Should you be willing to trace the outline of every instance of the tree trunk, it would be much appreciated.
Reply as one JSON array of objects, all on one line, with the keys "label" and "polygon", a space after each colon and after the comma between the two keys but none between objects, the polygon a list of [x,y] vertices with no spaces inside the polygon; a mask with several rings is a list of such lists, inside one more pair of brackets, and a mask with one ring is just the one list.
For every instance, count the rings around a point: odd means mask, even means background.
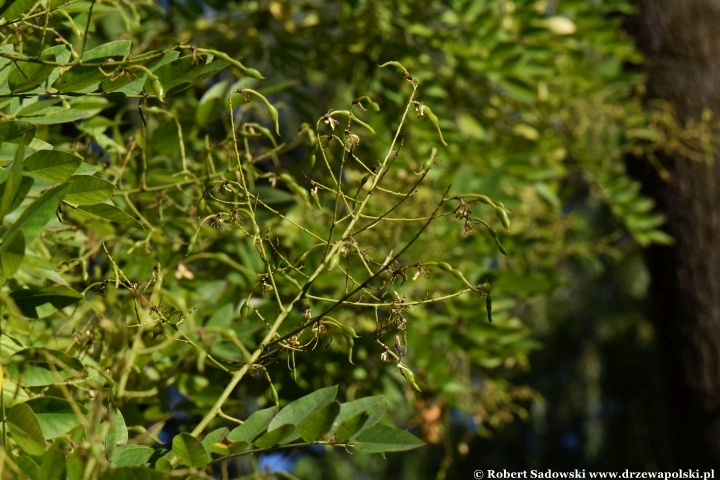
[{"label": "tree trunk", "polygon": [[[671,405],[671,420],[677,465],[688,469],[720,466],[720,158],[711,166],[676,155],[663,159],[672,176],[670,183],[659,182],[654,193],[660,209],[667,214],[666,230],[677,240],[673,247],[653,247],[648,252],[659,319],[659,334],[662,339]],[[704,108],[709,108],[720,119],[720,0],[638,0],[640,10],[636,27],[640,47],[647,56],[648,88],[651,97],[665,99],[675,106],[681,119],[699,118]]]}]

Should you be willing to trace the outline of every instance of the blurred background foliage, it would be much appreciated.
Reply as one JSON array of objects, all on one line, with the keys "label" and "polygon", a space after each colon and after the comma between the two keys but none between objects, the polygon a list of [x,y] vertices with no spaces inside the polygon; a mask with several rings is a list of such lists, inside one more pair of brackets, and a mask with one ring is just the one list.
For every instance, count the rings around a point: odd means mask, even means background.
[{"label": "blurred background foliage", "polygon": [[[291,142],[259,167],[258,192],[287,217],[309,226],[320,218],[291,185],[277,181],[275,173],[290,172],[304,190],[327,177],[302,131],[331,109],[349,109],[354,99],[368,94],[381,108],[360,115],[378,134],[363,136],[358,151],[369,160],[383,157],[412,89],[396,70],[377,66],[392,59],[401,62],[420,84],[418,99],[437,114],[448,147],[441,147],[434,127],[412,115],[398,162],[388,182],[407,191],[435,146],[440,160],[413,198],[398,213],[409,218],[426,216],[449,183],[453,194],[486,194],[512,211],[510,232],[502,231],[489,209],[473,211],[496,226],[509,256],[503,256],[483,229],[467,233],[452,215],[434,222],[402,261],[441,260],[462,271],[471,283],[493,283],[493,324],[487,323],[484,302],[469,294],[407,312],[407,356],[422,392],[413,390],[394,366],[382,364],[374,338],[375,320],[368,311],[346,309],[336,317],[357,330],[352,365],[342,336],[310,353],[296,355],[296,380],[284,355],[267,368],[282,402],[336,383],[346,399],[383,393],[394,425],[409,428],[429,445],[421,453],[389,454],[386,460],[328,449],[277,453],[260,458],[260,466],[270,471],[288,470],[300,478],[457,478],[478,468],[627,468],[633,470],[669,468],[656,334],[647,318],[646,292],[649,280],[640,249],[651,243],[669,244],[673,240],[658,229],[664,220],[625,169],[626,162],[651,161],[661,179],[667,176],[653,152],[678,152],[704,162],[713,151],[710,114],[681,126],[667,104],[645,102],[642,58],[621,25],[634,6],[626,0],[322,1],[167,1],[159,2],[98,2],[94,6],[86,50],[111,40],[132,40],[133,54],[180,44],[217,49],[260,71],[267,79],[236,78],[232,67],[168,99],[167,115],[156,111],[141,120],[136,100],[110,98],[90,120],[38,128],[45,141],[77,152],[109,178],[121,175],[128,186],[140,182],[140,167],[124,168],[143,121],[147,122],[148,183],[170,183],[185,154],[193,167],[210,169],[207,162],[230,163],[229,118],[224,100],[236,88],[253,88],[267,96],[280,112],[280,137],[274,140],[247,136],[253,156],[266,154],[276,140]],[[263,264],[240,229],[199,227],[200,219],[223,209],[220,203],[201,199],[212,185],[194,185],[182,192],[120,196],[117,205],[142,215],[162,236],[66,213],[75,227],[44,237],[43,257],[61,266],[53,275],[26,265],[17,280],[21,286],[68,282],[80,290],[114,274],[99,238],[128,278],[147,281],[157,264],[166,282],[162,298],[164,308],[191,311],[183,327],[187,335],[219,359],[236,360],[229,332],[249,347],[257,344],[265,326],[257,319],[240,321],[242,301],[253,295],[251,305],[265,314],[272,309],[254,289]],[[227,377],[188,346],[177,342],[163,359],[149,356],[132,383],[140,391],[158,386],[158,396],[138,399],[122,408],[127,425],[155,425],[152,433],[164,442],[197,421],[221,392]],[[66,321],[90,338],[114,338],[105,361],[130,341],[117,333],[114,320],[129,314],[126,293],[109,287],[105,298],[90,292],[72,317],[47,320],[44,342]],[[242,382],[225,412],[243,417],[273,400],[266,379],[261,375]],[[397,282],[392,289],[415,300],[462,287],[455,278],[435,272],[417,281]],[[395,225],[372,230],[370,256],[379,262],[415,233]],[[75,2],[55,17],[57,31],[77,47],[83,38],[72,31],[88,22],[88,2]],[[264,225],[280,238],[283,251],[298,252],[313,246],[287,224],[269,215]],[[243,122],[274,130],[264,108],[252,104],[240,112]],[[319,278],[313,293],[336,298],[344,290],[338,275]],[[22,119],[24,105],[17,99],[5,101],[5,114]],[[364,172],[347,167],[343,178],[358,189]]]}]

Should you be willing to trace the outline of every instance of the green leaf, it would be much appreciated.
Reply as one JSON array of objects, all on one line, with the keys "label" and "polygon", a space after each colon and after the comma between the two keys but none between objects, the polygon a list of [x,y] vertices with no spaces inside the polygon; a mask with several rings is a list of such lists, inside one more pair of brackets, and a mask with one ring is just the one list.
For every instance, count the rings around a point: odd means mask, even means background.
[{"label": "green leaf", "polygon": [[361,428],[360,430],[350,437],[350,440],[354,440],[357,435],[365,429],[373,426],[381,420],[385,413],[388,407],[387,402],[382,402],[377,404],[370,407],[366,412],[369,418]]},{"label": "green leaf", "polygon": [[203,126],[209,123],[214,119],[219,117],[220,108],[223,103],[229,84],[228,80],[224,80],[217,83],[208,89],[202,97],[199,102],[195,112],[195,118],[198,125]]},{"label": "green leaf", "polygon": [[21,230],[24,234],[27,245],[34,240],[50,219],[54,217],[57,210],[70,184],[65,183],[54,188],[47,190],[26,209],[8,231],[6,238],[17,230]]},{"label": "green leaf", "polygon": [[75,454],[67,458],[66,463],[66,480],[81,480],[84,473],[85,465],[84,459],[79,456],[77,452]]},{"label": "green leaf", "polygon": [[[45,439],[50,440],[67,433],[82,423],[71,406],[68,401],[62,398],[45,396],[29,400],[26,404],[33,410],[39,421]],[[82,413],[86,413],[86,409],[78,404],[78,407]]]},{"label": "green leaf", "polygon": [[159,471],[169,471],[173,469],[174,467],[167,455],[163,456],[160,456],[155,463],[155,469]]},{"label": "green leaf", "polygon": [[29,457],[24,455],[21,455],[17,457],[16,456],[15,461],[20,470],[25,474],[32,480],[43,480],[40,467],[36,462]]},{"label": "green leaf", "polygon": [[144,230],[143,226],[137,220],[115,205],[111,205],[103,203],[92,205],[82,205],[77,208],[80,210],[116,223]]},{"label": "green leaf", "polygon": [[268,426],[268,431],[274,430],[284,425],[289,424],[294,426],[298,425],[309,416],[334,401],[337,394],[337,385],[320,389],[308,395],[294,401],[289,404],[279,412],[272,420]]},{"label": "green leaf", "polygon": [[64,474],[66,465],[65,456],[57,449],[50,449],[44,453],[42,457],[41,468],[41,477],[45,480],[60,480],[65,478]]},{"label": "green leaf", "polygon": [[10,296],[14,301],[24,316],[31,318],[43,318],[53,313],[57,310],[74,304],[83,299],[83,295],[66,286],[60,285],[36,289],[22,289],[11,292]]},{"label": "green leaf", "polygon": [[[186,87],[192,85],[203,70],[204,63],[195,65],[196,61],[191,54],[173,61],[158,68],[154,73],[160,81],[165,90],[167,96]],[[145,82],[144,87],[145,91],[149,93],[154,91],[150,83],[151,79],[149,77]]]},{"label": "green leaf", "polygon": [[27,157],[24,161],[24,167],[25,171],[56,183],[62,183],[73,175],[78,169],[82,162],[82,158],[73,154],[56,150],[41,150]]},{"label": "green leaf", "polygon": [[[4,142],[18,143],[22,142],[26,144],[30,142],[34,136],[37,128],[35,124],[25,121],[4,121],[0,123],[0,138]],[[30,134],[27,137],[26,134]]]},{"label": "green leaf", "polygon": [[30,455],[37,456],[42,455],[46,449],[45,439],[38,419],[30,407],[23,403],[13,406],[6,413],[7,425],[12,436],[21,448]]},{"label": "green leaf", "polygon": [[36,0],[7,0],[0,8],[0,12],[2,12],[2,16],[6,21],[5,23],[11,22],[32,6],[32,5],[36,3]]},{"label": "green leaf", "polygon": [[[12,93],[22,93],[31,91],[40,87],[48,78],[55,68],[55,66],[45,64],[21,61],[16,61],[8,76],[8,85]],[[49,61],[55,61],[55,55],[42,55],[40,60]]]},{"label": "green leaf", "polygon": [[259,437],[254,443],[255,446],[262,449],[269,448],[278,444],[282,441],[287,439],[288,435],[291,435],[295,431],[296,427],[290,424],[286,424],[271,431],[269,431]]},{"label": "green leaf", "polygon": [[124,445],[128,440],[129,436],[127,427],[122,414],[119,409],[116,409],[112,417],[110,430],[109,430],[105,439],[105,448],[107,457],[112,457],[113,453],[117,446]]},{"label": "green leaf", "polygon": [[95,116],[104,109],[113,104],[106,98],[94,96],[95,97],[82,96],[76,98],[70,99],[65,106],[61,106],[33,115],[22,117],[38,125],[68,123]]},{"label": "green leaf", "polygon": [[[111,76],[107,78],[102,82],[102,87],[105,92],[115,92],[127,95],[138,95],[142,94],[144,84],[147,78],[147,73],[138,70],[134,70],[131,75],[127,74],[117,77],[114,81]],[[180,53],[179,51],[166,52],[161,58],[156,58],[152,59],[146,63],[142,63],[145,67],[154,72],[158,68],[178,58]],[[133,61],[149,56],[157,52],[157,51],[144,54],[133,58]]]},{"label": "green leaf", "polygon": [[69,180],[70,186],[65,197],[65,201],[77,205],[92,205],[104,202],[111,196],[116,187],[111,183],[98,177],[85,175],[73,175]]},{"label": "green leaf", "polygon": [[142,445],[125,445],[115,450],[110,459],[113,464],[119,467],[124,466],[135,466],[150,465],[155,456],[156,458],[160,451],[150,447]]},{"label": "green leaf", "polygon": [[[224,440],[229,434],[229,429],[225,427],[217,429],[207,434],[205,438],[201,442],[205,447],[209,451],[213,453],[227,454],[230,453],[226,451],[220,452],[215,452],[213,449],[213,445]],[[227,451],[227,448],[223,449]]]},{"label": "green leaf", "polygon": [[26,402],[30,398],[26,390],[18,386],[16,382],[10,379],[5,379],[3,383],[2,393],[3,399],[5,403],[5,407],[8,408],[18,404]]},{"label": "green leaf", "polygon": [[383,402],[383,396],[379,395],[379,396],[364,397],[353,401],[341,404],[340,411],[336,417],[333,424],[333,428],[330,433],[334,433],[341,423],[350,418],[369,409],[371,407]]},{"label": "green leaf", "polygon": [[339,402],[335,401],[310,415],[298,425],[300,435],[305,441],[310,442],[322,437],[329,432],[335,418],[340,410],[340,406]]},{"label": "green leaf", "polygon": [[34,387],[53,385],[59,381],[64,381],[80,374],[85,369],[81,361],[61,351],[35,347],[31,347],[16,352],[8,361],[7,369],[11,378],[23,385]]},{"label": "green leaf", "polygon": [[[27,196],[34,183],[34,179],[29,176],[22,176],[19,187],[17,191],[10,207],[8,214],[14,211],[20,206]],[[0,184],[0,198],[4,197],[5,189],[8,185],[7,181]],[[4,168],[2,171],[6,171]]]},{"label": "green leaf", "polygon": [[[5,186],[0,203],[0,223],[11,210],[11,206],[15,203],[15,198],[18,192],[22,178],[22,167],[25,149],[25,143],[29,143],[30,139],[26,138],[19,145],[16,151],[14,159],[8,173],[8,179],[4,182]],[[30,136],[27,131],[24,136]]]},{"label": "green leaf", "polygon": [[267,409],[256,411],[241,425],[230,432],[227,438],[234,442],[246,442],[250,445],[256,437],[266,430],[272,420],[277,413],[279,409],[278,407],[272,407]]},{"label": "green leaf", "polygon": [[120,467],[113,469],[108,469],[100,476],[100,480],[162,480],[171,478],[161,471],[160,471],[138,466],[130,466],[128,467]]},{"label": "green leaf", "polygon": [[369,417],[368,412],[361,412],[343,421],[337,428],[334,435],[336,440],[339,442],[345,442],[355,434],[358,433],[365,424]]},{"label": "green leaf", "polygon": [[7,237],[0,246],[0,276],[3,280],[12,278],[15,273],[19,268],[23,261],[25,253],[25,239],[22,231],[15,231],[12,235]]},{"label": "green leaf", "polygon": [[[79,92],[83,93],[95,90],[106,77],[98,67],[77,65],[71,68],[62,74],[52,86],[62,92]],[[108,43],[97,47],[84,53],[82,57],[83,62],[101,63],[107,60],[124,60],[130,52],[131,41],[121,40]]]},{"label": "green leaf", "polygon": [[49,99],[37,101],[24,106],[15,115],[18,117],[43,114],[58,109],[62,109],[63,106],[55,107],[62,102],[62,97],[55,97]]},{"label": "green leaf", "polygon": [[193,83],[198,83],[214,75],[229,66],[231,63],[227,61],[223,60],[219,60],[211,62],[205,65],[200,73]]},{"label": "green leaf", "polygon": [[354,445],[357,450],[362,452],[371,453],[393,452],[411,450],[425,445],[420,439],[405,431],[393,427],[381,425],[377,425],[367,429],[358,436]]},{"label": "green leaf", "polygon": [[182,433],[173,437],[172,448],[173,454],[185,465],[189,467],[196,467],[201,468],[207,465],[210,460],[209,454],[204,445],[198,439],[187,433]]}]

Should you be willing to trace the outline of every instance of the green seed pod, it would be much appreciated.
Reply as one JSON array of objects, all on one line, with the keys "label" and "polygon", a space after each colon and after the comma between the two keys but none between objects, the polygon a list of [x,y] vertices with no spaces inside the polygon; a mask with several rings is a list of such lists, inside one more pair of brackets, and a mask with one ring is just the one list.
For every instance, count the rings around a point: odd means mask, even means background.
[{"label": "green seed pod", "polygon": [[479,286],[479,288],[483,293],[488,294],[492,291],[492,285],[486,281]]},{"label": "green seed pod", "polygon": [[354,329],[354,328],[347,325],[339,324],[344,336],[351,338],[359,338]]},{"label": "green seed pod", "polygon": [[266,109],[268,114],[275,124],[276,130],[277,135],[280,135],[279,130],[279,115],[277,109],[268,101],[266,97],[254,90],[250,89],[242,89],[242,91],[248,94],[252,94],[260,98],[266,105]]},{"label": "green seed pod", "polygon": [[496,242],[501,253],[506,256],[508,255],[506,249],[498,242],[500,241],[496,241]]},{"label": "green seed pod", "polygon": [[401,364],[397,364],[400,369],[400,370],[403,375],[407,380],[417,391],[421,392],[421,391],[415,380],[415,378],[414,373],[410,369],[406,367]]},{"label": "green seed pod", "polygon": [[308,138],[308,142],[311,146],[316,144],[317,140],[316,134],[315,133],[307,124],[303,124],[306,128],[306,133]]},{"label": "green seed pod", "polygon": [[491,324],[492,322],[492,300],[490,295],[488,294],[486,298],[486,307],[488,319]]},{"label": "green seed pod", "polygon": [[354,341],[352,337],[347,337],[348,336],[345,337],[349,345],[348,360],[350,364],[354,365],[353,361],[352,360],[352,354],[354,345]]},{"label": "green seed pod", "polygon": [[438,132],[441,142],[444,146],[448,146],[444,139],[439,125],[439,121],[437,117],[427,105],[423,105],[424,114],[429,120],[433,126],[435,126]]},{"label": "green seed pod", "polygon": [[206,206],[205,200],[203,197],[198,204],[197,208],[198,214],[200,214],[204,211]]},{"label": "green seed pod", "polygon": [[212,54],[216,57],[227,61],[240,70],[245,74],[253,78],[260,79],[264,79],[261,73],[257,70],[253,68],[249,68],[244,66],[241,62],[231,57],[225,53],[214,50],[203,49],[204,51]]},{"label": "green seed pod", "polygon": [[477,195],[477,197],[476,198],[482,203],[495,207],[495,205],[493,201],[488,197],[484,195]]},{"label": "green seed pod", "polygon": [[271,380],[270,380],[269,376],[266,371],[266,376],[269,382],[269,385],[271,390],[271,394],[274,402],[276,406],[279,406],[279,399],[278,394]]},{"label": "green seed pod", "polygon": [[204,372],[205,361],[208,355],[206,350],[202,349],[200,349],[196,360],[196,367],[199,372],[202,373]]},{"label": "green seed pod", "polygon": [[256,222],[253,221],[253,235],[257,237],[259,237],[260,233],[260,229]]},{"label": "green seed pod", "polygon": [[450,272],[453,276],[457,278],[467,284],[468,283],[463,274],[460,270],[456,269],[452,269]]},{"label": "green seed pod", "polygon": [[360,98],[359,97],[358,101],[366,101],[369,105],[371,110],[377,113],[380,109],[379,105],[373,101],[368,96],[364,96]]},{"label": "green seed pod", "polygon": [[266,108],[269,115],[275,124],[276,130],[277,135],[280,135],[279,130],[279,115],[277,110],[273,105],[266,101]]},{"label": "green seed pod", "polygon": [[373,128],[366,123],[362,121],[357,117],[353,115],[350,111],[346,110],[336,110],[329,112],[329,115],[340,114],[344,116],[352,119],[353,123],[357,123],[367,129],[374,134],[376,133]]},{"label": "green seed pod", "polygon": [[331,271],[335,269],[339,264],[340,260],[340,255],[338,250],[332,257],[331,257],[328,263],[327,271]]},{"label": "green seed pod", "polygon": [[363,190],[368,191],[370,191],[372,188],[374,180],[373,174],[369,174],[367,175],[361,179],[362,185]]},{"label": "green seed pod", "polygon": [[378,66],[380,67],[378,68],[383,68],[389,65],[395,66],[399,68],[407,75],[409,75],[409,73],[405,67],[403,65],[396,61],[390,61]]},{"label": "green seed pod", "polygon": [[263,75],[257,70],[253,68],[245,68],[245,74],[246,74],[251,77],[257,79],[264,79]]},{"label": "green seed pod", "polygon": [[151,87],[154,94],[161,102],[164,102],[164,96],[165,92],[161,82],[157,76],[153,75],[148,77]]},{"label": "green seed pod", "polygon": [[309,162],[309,166],[311,170],[314,166],[316,161],[316,156],[314,152],[310,157]]},{"label": "green seed pod", "polygon": [[433,147],[431,151],[431,154],[429,159],[424,162],[423,167],[423,171],[427,171],[435,165],[435,161],[437,157],[437,148]]},{"label": "green seed pod", "polygon": [[437,264],[438,268],[439,268],[444,271],[448,272],[452,272],[453,270],[453,269],[448,263],[444,262],[441,262]]},{"label": "green seed pod", "polygon": [[241,308],[240,313],[240,320],[243,321],[247,318],[250,312],[250,307],[247,300],[246,300]]},{"label": "green seed pod", "polygon": [[507,212],[504,208],[495,205],[494,210],[497,217],[501,222],[503,226],[506,230],[510,230],[510,221]]}]

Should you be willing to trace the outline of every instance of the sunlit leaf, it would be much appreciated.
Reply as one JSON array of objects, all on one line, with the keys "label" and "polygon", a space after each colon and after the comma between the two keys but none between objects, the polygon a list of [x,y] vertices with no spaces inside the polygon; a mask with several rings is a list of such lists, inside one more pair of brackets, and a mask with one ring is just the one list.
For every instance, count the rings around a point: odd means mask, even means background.
[{"label": "sunlit leaf", "polygon": [[24,233],[26,244],[31,242],[40,232],[50,219],[54,217],[57,210],[69,186],[67,182],[45,192],[29,206],[23,212],[15,223],[10,228],[6,236],[11,235],[15,230],[20,230]]},{"label": "sunlit leaf", "polygon": [[204,467],[209,462],[210,458],[209,454],[204,445],[198,439],[187,433],[182,433],[173,437],[172,450],[176,457],[184,464],[191,467]]},{"label": "sunlit leaf", "polygon": [[46,445],[42,430],[38,419],[30,407],[23,403],[13,406],[6,412],[7,424],[9,431],[13,438],[24,451],[31,455],[42,455],[46,449]]},{"label": "sunlit leaf", "polygon": [[81,361],[61,351],[35,347],[31,347],[17,352],[8,360],[7,370],[11,377],[25,386],[34,387],[52,385],[59,381],[64,381],[80,374],[85,369]]},{"label": "sunlit leaf", "polygon": [[267,427],[269,432],[287,424],[297,426],[304,420],[313,413],[334,401],[337,394],[337,386],[332,386],[317,390],[310,394],[300,398],[292,402],[278,412]]},{"label": "sunlit leaf", "polygon": [[381,425],[377,425],[366,430],[358,436],[355,442],[355,449],[362,452],[371,453],[393,452],[410,450],[424,446],[423,442],[413,435],[403,430],[388,426]]},{"label": "sunlit leaf", "polygon": [[[95,90],[106,77],[98,67],[78,65],[71,68],[63,73],[53,85],[58,90],[64,92],[86,92]],[[122,60],[126,58],[130,51],[131,42],[126,40],[120,40],[101,45],[84,53],[82,57],[82,62],[97,63],[102,63],[108,60]]]},{"label": "sunlit leaf", "polygon": [[132,227],[143,229],[143,225],[134,218],[121,209],[114,205],[110,205],[105,203],[99,203],[94,205],[82,205],[78,207],[78,209],[91,214],[97,216],[115,223]]},{"label": "sunlit leaf", "polygon": [[[43,432],[44,438],[50,440],[67,433],[76,427],[82,424],[82,422],[71,405],[66,399],[47,396],[30,399],[26,403],[33,411],[37,417]],[[76,407],[82,414],[86,414],[87,410],[84,406],[76,405]]]},{"label": "sunlit leaf", "polygon": [[0,8],[0,13],[2,13],[2,18],[6,19],[6,23],[14,20],[33,5],[37,2],[34,0],[16,0],[12,1],[6,1]]},{"label": "sunlit leaf", "polygon": [[335,418],[340,410],[340,405],[336,400],[319,410],[315,411],[299,424],[299,433],[303,440],[310,442],[321,438],[329,432]]},{"label": "sunlit leaf", "polygon": [[62,183],[73,175],[82,163],[82,158],[73,154],[56,150],[41,150],[27,157],[24,161],[24,170],[57,183]]},{"label": "sunlit leaf", "polygon": [[14,300],[17,306],[24,315],[30,318],[43,318],[55,312],[56,310],[61,309],[76,303],[84,298],[81,294],[68,287],[60,285],[48,287],[37,289],[26,289],[16,290],[10,293],[10,297]]},{"label": "sunlit leaf", "polygon": [[247,442],[248,444],[252,443],[254,439],[264,431],[265,431],[272,420],[279,410],[278,407],[272,407],[267,409],[256,411],[241,425],[232,430],[228,435],[228,439],[234,442]]},{"label": "sunlit leaf", "polygon": [[25,239],[22,231],[16,230],[11,235],[4,239],[2,245],[0,245],[0,277],[4,279],[12,278],[22,263],[25,255]]},{"label": "sunlit leaf", "polygon": [[73,175],[68,181],[69,187],[65,196],[64,200],[72,204],[81,205],[94,205],[105,201],[111,196],[116,187],[111,183],[98,177],[85,175]]},{"label": "sunlit leaf", "polygon": [[[46,81],[55,68],[54,66],[43,63],[39,63],[23,61],[16,61],[13,68],[8,75],[8,83],[10,90],[14,93],[22,93],[37,89]],[[55,55],[43,55],[40,59],[41,61],[54,62],[56,58]]]}]

